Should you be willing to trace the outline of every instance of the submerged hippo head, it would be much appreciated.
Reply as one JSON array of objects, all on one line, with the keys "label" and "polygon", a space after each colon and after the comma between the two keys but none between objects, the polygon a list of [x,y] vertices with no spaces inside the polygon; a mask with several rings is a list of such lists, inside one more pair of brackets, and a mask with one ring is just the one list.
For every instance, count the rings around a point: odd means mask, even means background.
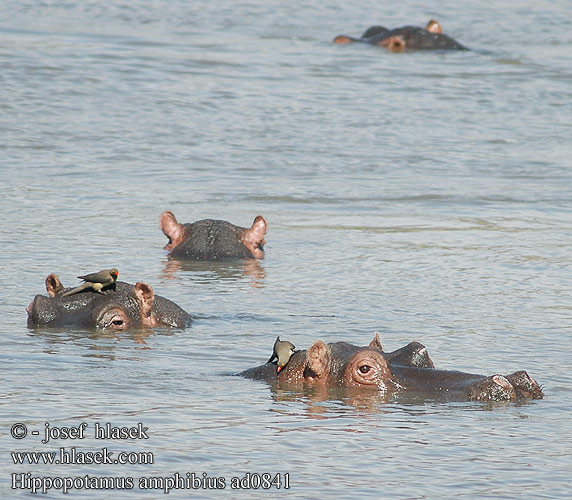
[{"label": "submerged hippo head", "polygon": [[130,328],[153,327],[170,327],[185,328],[190,322],[190,315],[174,303],[160,296],[155,296],[152,288],[147,283],[139,282],[134,285],[122,282],[115,282],[115,289],[109,289],[100,294],[90,290],[64,297],[65,290],[57,275],[51,273],[46,279],[46,287],[49,297],[37,295],[27,309],[28,315],[28,327],[61,327],[98,328],[120,330]]},{"label": "submerged hippo head", "polygon": [[378,334],[367,346],[358,346],[344,342],[331,343],[327,344],[320,340],[314,342],[308,350],[295,352],[281,372],[277,375],[273,365],[267,364],[244,371],[240,375],[250,378],[289,384],[306,384],[355,388],[374,388],[383,393],[396,392],[435,399],[489,401],[511,401],[522,398],[531,399],[540,399],[544,396],[538,383],[523,371],[504,376],[500,375],[487,376],[450,370],[437,370],[423,345],[417,342],[413,342],[393,352],[383,353]]},{"label": "submerged hippo head", "polygon": [[267,364],[246,370],[241,375],[250,378],[269,381],[304,382],[316,384],[341,385],[351,387],[375,387],[384,389],[389,381],[388,373],[392,366],[427,367],[433,368],[434,364],[424,346],[418,342],[412,342],[401,348],[388,353],[384,353],[378,332],[368,346],[359,346],[344,342],[340,342],[327,344],[322,341],[315,342],[308,350],[294,352],[285,366],[278,375],[275,365],[271,364],[272,357]]},{"label": "submerged hippo head", "polygon": [[164,248],[169,251],[171,257],[183,259],[202,260],[219,260],[233,258],[251,258],[262,259],[264,255],[265,236],[267,232],[267,222],[261,215],[257,216],[250,228],[239,227],[225,221],[208,219],[202,220],[192,223],[179,224],[171,211],[165,211],[160,218],[160,228],[170,241]]},{"label": "submerged hippo head", "polygon": [[353,42],[359,42],[383,47],[392,52],[397,52],[421,50],[468,50],[462,45],[451,37],[442,33],[442,29],[438,21],[431,19],[424,28],[413,26],[405,26],[398,28],[390,29],[380,26],[372,26],[365,31],[360,38],[355,38],[345,35],[340,35],[334,38],[334,42],[340,44],[345,44]]}]

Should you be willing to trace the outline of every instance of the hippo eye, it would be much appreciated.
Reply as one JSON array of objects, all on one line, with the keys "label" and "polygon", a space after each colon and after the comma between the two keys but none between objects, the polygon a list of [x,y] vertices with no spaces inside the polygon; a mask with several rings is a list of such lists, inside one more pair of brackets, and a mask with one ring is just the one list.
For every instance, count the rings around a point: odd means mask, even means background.
[{"label": "hippo eye", "polygon": [[359,371],[363,374],[367,374],[372,368],[371,366],[367,365],[363,365],[359,367]]},{"label": "hippo eye", "polygon": [[97,324],[100,328],[123,329],[127,328],[129,324],[129,320],[126,314],[123,310],[114,307],[103,312],[97,320]]}]

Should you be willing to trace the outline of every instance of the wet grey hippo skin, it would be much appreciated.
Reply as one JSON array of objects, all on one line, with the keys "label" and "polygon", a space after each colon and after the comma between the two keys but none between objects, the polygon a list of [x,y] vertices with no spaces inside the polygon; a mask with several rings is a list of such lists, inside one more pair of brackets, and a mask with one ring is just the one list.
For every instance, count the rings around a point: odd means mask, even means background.
[{"label": "wet grey hippo skin", "polygon": [[64,288],[56,274],[50,274],[46,279],[46,287],[49,297],[37,295],[27,309],[28,315],[28,328],[46,327],[100,328],[118,330],[131,328],[164,327],[184,328],[190,324],[191,316],[176,304],[166,298],[155,295],[152,288],[145,283],[139,282],[134,285],[117,281],[114,287],[107,289],[100,293],[88,290],[68,296],[63,295],[72,288]]},{"label": "wet grey hippo skin", "polygon": [[204,260],[220,260],[234,258],[251,258],[262,259],[264,255],[265,236],[267,232],[267,221],[260,215],[255,218],[251,228],[245,228],[237,226],[225,221],[208,219],[202,220],[192,223],[179,224],[172,212],[166,211],[160,217],[160,228],[168,238],[170,242],[163,249],[170,251],[170,256],[177,259]]},{"label": "wet grey hippo skin", "polygon": [[385,393],[419,394],[431,398],[442,398],[448,400],[504,401],[520,399],[541,399],[543,395],[541,388],[524,370],[505,376],[497,374],[490,376],[445,370],[436,370],[425,349],[420,343],[414,343],[391,353],[383,353],[378,336],[367,346],[358,346],[342,342],[326,344],[322,341],[317,341],[306,351],[298,351],[293,354],[288,363],[278,375],[273,365],[264,365],[244,371],[238,375],[250,378],[275,382],[286,387],[294,385],[319,385],[375,389]]},{"label": "wet grey hippo skin", "polygon": [[406,26],[394,29],[388,29],[382,26],[372,26],[365,31],[360,38],[356,38],[344,35],[340,35],[335,38],[334,42],[340,44],[345,44],[353,42],[365,43],[387,48],[390,52],[397,52],[423,50],[469,50],[448,35],[442,33],[440,25],[432,19],[425,28],[413,26]]}]

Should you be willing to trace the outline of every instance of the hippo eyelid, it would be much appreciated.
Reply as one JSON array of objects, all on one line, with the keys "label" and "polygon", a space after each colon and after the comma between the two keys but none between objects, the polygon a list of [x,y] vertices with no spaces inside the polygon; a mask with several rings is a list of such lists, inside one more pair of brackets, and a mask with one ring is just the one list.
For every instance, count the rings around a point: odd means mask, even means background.
[{"label": "hippo eyelid", "polygon": [[124,329],[127,325],[127,318],[125,314],[121,309],[116,307],[112,307],[102,312],[99,316],[97,323],[99,327],[104,329],[108,328],[117,329]]},{"label": "hippo eyelid", "polygon": [[121,328],[125,326],[125,322],[124,318],[114,316],[104,323],[103,327],[104,329],[109,327],[114,328]]}]

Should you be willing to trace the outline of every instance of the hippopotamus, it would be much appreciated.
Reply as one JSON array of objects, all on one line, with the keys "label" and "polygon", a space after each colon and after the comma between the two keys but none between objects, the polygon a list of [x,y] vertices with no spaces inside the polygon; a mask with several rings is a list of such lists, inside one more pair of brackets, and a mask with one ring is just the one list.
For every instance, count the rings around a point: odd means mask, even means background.
[{"label": "hippopotamus", "polygon": [[382,26],[371,26],[364,32],[360,38],[355,38],[345,35],[339,35],[334,38],[334,43],[343,44],[354,42],[360,42],[387,48],[390,52],[398,52],[420,50],[469,50],[448,35],[443,34],[440,24],[434,20],[430,20],[425,28],[413,26],[405,26],[394,29],[389,29]]},{"label": "hippopotamus", "polygon": [[[377,351],[383,355],[385,359],[390,365],[415,367],[424,368],[435,368],[434,364],[427,351],[424,345],[418,342],[412,342],[401,348],[391,352],[385,353],[383,349],[378,332],[376,332],[374,338],[367,347]],[[254,379],[271,381],[278,380],[276,366],[268,361],[266,364],[246,370],[238,375]],[[343,342],[336,342],[338,343],[328,345],[341,354],[342,352],[351,353],[364,348],[359,347],[349,343]],[[300,361],[300,353],[304,353],[307,351],[294,351],[289,360],[286,366],[290,363],[296,363]]]},{"label": "hippopotamus", "polygon": [[450,401],[471,400],[478,401],[511,401],[519,399],[542,399],[543,393],[537,382],[524,371],[519,371],[505,376],[497,374],[488,376],[457,371],[435,369],[424,346],[418,343],[410,344],[392,353],[384,353],[377,337],[367,346],[359,346],[345,342],[325,343],[320,340],[314,342],[308,350],[296,351],[282,370],[278,374],[272,365],[264,365],[249,369],[239,374],[245,377],[273,382],[279,386],[306,385],[337,386],[350,388],[373,389],[386,394],[405,395],[420,394],[425,397],[443,399]]},{"label": "hippopotamus", "polygon": [[211,260],[209,261],[237,258],[263,259],[264,255],[265,236],[267,232],[267,222],[261,215],[257,216],[250,228],[243,228],[222,220],[205,219],[190,223],[178,223],[172,212],[166,211],[160,215],[160,228],[170,241],[163,249],[170,251],[169,256],[176,259],[195,260]]},{"label": "hippopotamus", "polygon": [[64,288],[56,274],[49,274],[45,281],[49,297],[37,295],[27,308],[28,318],[27,323],[29,328],[42,327],[51,327],[96,328],[118,330],[133,328],[164,327],[184,328],[190,324],[191,316],[176,304],[166,298],[155,295],[153,289],[146,283],[138,282],[134,285],[125,282],[117,281],[113,287],[99,293],[89,290],[67,296],[63,295],[73,288]]}]

